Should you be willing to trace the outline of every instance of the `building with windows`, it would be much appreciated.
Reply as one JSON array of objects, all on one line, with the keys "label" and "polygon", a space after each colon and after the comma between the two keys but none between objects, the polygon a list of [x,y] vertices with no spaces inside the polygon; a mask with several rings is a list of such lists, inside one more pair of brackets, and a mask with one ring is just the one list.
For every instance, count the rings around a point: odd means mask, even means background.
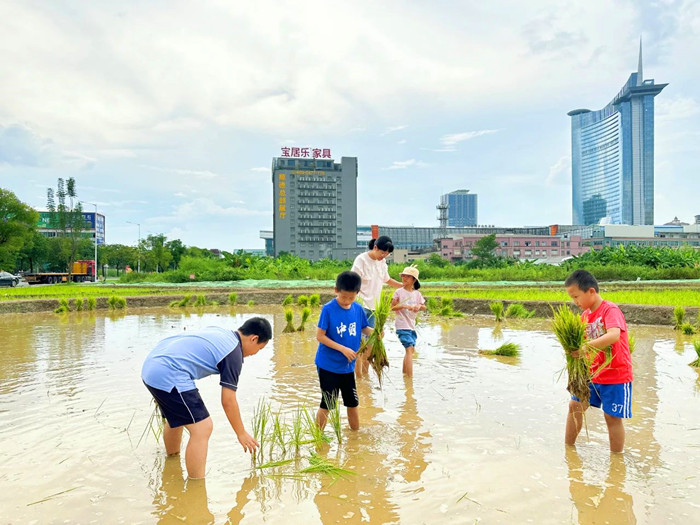
[{"label": "building with windows", "polygon": [[[82,235],[93,240],[96,238],[98,246],[106,244],[106,223],[105,216],[101,214],[93,212],[82,212],[85,223]],[[57,220],[57,213],[48,211],[39,211],[39,221],[37,225],[38,232],[47,237],[55,237],[63,232],[56,226]]]},{"label": "building with windows", "polygon": [[572,148],[572,189],[573,225],[607,224],[654,225],[654,97],[660,93],[667,84],[656,84],[653,79],[643,80],[642,50],[640,41],[638,70],[632,73],[620,91],[607,106],[600,110],[577,109],[567,113],[571,118]]},{"label": "building with windows", "polygon": [[[581,236],[564,233],[560,235],[496,234],[495,239],[498,245],[494,252],[496,256],[530,260],[543,259],[550,261],[560,261],[584,253],[590,248],[583,245]],[[485,235],[454,235],[440,240],[440,256],[453,262],[462,260],[467,261],[473,259],[471,251],[477,241],[481,240]]]},{"label": "building with windows", "polygon": [[464,227],[477,225],[477,195],[469,192],[469,190],[460,189],[441,196],[440,205],[438,209],[446,207],[447,214],[447,227]]},{"label": "building with windows", "polygon": [[272,164],[273,200],[273,238],[274,256],[286,252],[311,260],[326,258],[337,259],[351,259],[363,250],[357,246],[357,186],[358,166],[356,157],[342,157],[339,163],[327,158],[305,158],[275,157]]}]

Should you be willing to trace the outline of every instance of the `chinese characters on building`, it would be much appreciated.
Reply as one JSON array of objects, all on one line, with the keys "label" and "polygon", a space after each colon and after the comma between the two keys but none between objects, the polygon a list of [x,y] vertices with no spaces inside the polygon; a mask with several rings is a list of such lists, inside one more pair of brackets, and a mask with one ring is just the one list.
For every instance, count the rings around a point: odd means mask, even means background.
[{"label": "chinese characters on building", "polygon": [[279,189],[278,210],[280,219],[286,219],[286,174],[280,172],[279,177],[279,184],[278,182]]},{"label": "chinese characters on building", "polygon": [[313,148],[305,147],[281,147],[281,157],[302,158],[331,158],[331,153],[330,149]]}]

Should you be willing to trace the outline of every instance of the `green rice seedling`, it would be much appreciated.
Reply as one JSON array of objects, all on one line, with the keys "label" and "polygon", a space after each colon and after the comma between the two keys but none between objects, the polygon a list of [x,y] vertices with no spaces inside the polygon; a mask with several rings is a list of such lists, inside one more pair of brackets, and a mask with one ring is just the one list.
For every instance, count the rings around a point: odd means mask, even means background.
[{"label": "green rice seedling", "polygon": [[309,304],[309,297],[306,295],[299,295],[297,298],[297,304],[300,306],[308,306]]},{"label": "green rice seedling", "polygon": [[157,404],[153,400],[154,408],[149,418],[149,420],[137,443],[137,447],[143,439],[143,437],[148,433],[149,429],[155,438],[156,442],[160,441],[164,428],[164,419]]},{"label": "green rice seedling", "polygon": [[673,313],[675,322],[673,329],[680,330],[683,325],[685,321],[685,309],[681,306],[675,306]]},{"label": "green rice seedling", "polygon": [[428,297],[426,300],[426,308],[429,313],[434,314],[439,313],[441,306],[441,297]]},{"label": "green rice seedling", "polygon": [[335,465],[333,462],[314,453],[313,452],[309,460],[309,467],[304,468],[299,472],[304,474],[311,473],[320,473],[328,475],[335,480],[340,478],[345,479],[351,475],[355,475],[355,472]]},{"label": "green rice seedling", "polygon": [[285,308],[285,315],[286,325],[284,329],[283,328],[283,333],[288,333],[295,332],[296,330],[293,324],[293,311],[291,308],[287,308],[286,310]]},{"label": "green rice seedling", "polygon": [[247,302],[247,306],[251,307],[254,306],[255,303],[252,299]]},{"label": "green rice seedling", "polygon": [[518,318],[531,318],[534,314],[534,310],[531,311],[526,309],[522,304],[518,303],[511,303],[507,308],[505,312],[505,317]]},{"label": "green rice seedling", "polygon": [[383,369],[389,365],[384,344],[381,335],[383,333],[385,324],[391,309],[392,293],[388,291],[382,291],[380,298],[376,301],[374,310],[372,314],[375,319],[375,327],[371,334],[364,341],[359,350],[360,353],[368,351],[368,355],[367,360],[374,370],[381,385],[382,381]]},{"label": "green rice seedling", "polygon": [[115,310],[116,308],[117,297],[115,296],[110,296],[108,300],[108,305],[110,310]]},{"label": "green rice seedling", "polygon": [[54,308],[54,313],[59,314],[67,313],[68,311],[64,306],[60,306],[55,309]]},{"label": "green rice seedling", "polygon": [[700,340],[694,340],[692,344],[697,355],[697,359],[689,364],[689,365],[697,368],[700,368]]},{"label": "green rice seedling", "polygon": [[84,302],[82,298],[78,298],[74,299],[74,306],[76,311],[83,311],[84,307]]},{"label": "green rice seedling", "polygon": [[228,297],[229,303],[231,305],[235,305],[237,302],[237,293],[233,292],[234,293],[230,293]]},{"label": "green rice seedling", "polygon": [[310,317],[311,313],[311,309],[308,307],[304,307],[302,311],[301,321],[299,326],[296,331],[304,331],[305,329],[305,325],[308,320]]},{"label": "green rice seedling", "polygon": [[181,300],[177,302],[177,306],[180,307],[187,307],[190,302],[192,298],[191,294],[186,294]]},{"label": "green rice seedling", "polygon": [[697,332],[695,328],[692,324],[688,322],[684,322],[681,326],[680,328],[681,332],[685,335],[693,335]]},{"label": "green rice seedling", "polygon": [[320,294],[316,293],[318,294],[313,294],[309,296],[309,306],[314,307],[316,307],[320,306]]},{"label": "green rice seedling", "polygon": [[306,426],[306,431],[310,437],[310,442],[317,448],[321,447],[325,443],[329,442],[329,439],[324,432],[317,424],[315,417],[304,406],[303,409],[304,422]]},{"label": "green rice seedling", "polygon": [[334,408],[329,411],[329,421],[339,444],[342,443],[342,436],[341,417],[339,407],[339,403],[336,402]]},{"label": "green rice seedling", "polygon": [[87,308],[90,312],[91,311],[96,309],[97,302],[97,299],[94,297],[88,297],[87,302]]},{"label": "green rice seedling", "polygon": [[65,311],[71,311],[69,300],[65,298],[60,298],[59,301],[59,308],[64,308]]},{"label": "green rice seedling", "polygon": [[203,294],[199,294],[201,295],[197,295],[194,304],[195,307],[203,307],[208,305],[208,302],[205,295]]},{"label": "green rice seedling", "polygon": [[174,300],[170,302],[169,305],[170,308],[174,308],[179,306],[180,301],[176,300]]},{"label": "green rice seedling", "polygon": [[300,446],[306,443],[304,439],[304,418],[302,408],[298,408],[294,414],[290,431],[290,439],[289,444],[298,453]]},{"label": "green rice seedling", "polygon": [[505,343],[500,346],[494,350],[480,350],[479,353],[486,355],[493,355],[511,357],[517,357],[520,353],[520,345],[513,343]]},{"label": "green rice seedling", "polygon": [[553,330],[565,353],[568,376],[567,390],[583,402],[588,402],[590,398],[589,386],[590,372],[589,364],[585,358],[571,356],[571,352],[578,352],[584,344],[586,324],[568,307],[564,305],[554,310],[552,324]]},{"label": "green rice seedling", "polygon": [[293,298],[292,294],[288,294],[284,299],[282,303],[282,306],[287,306],[293,304]]},{"label": "green rice seedling", "polygon": [[504,305],[501,301],[489,303],[489,307],[491,311],[496,317],[496,322],[501,322],[504,318]]},{"label": "green rice seedling", "polygon": [[270,441],[269,454],[271,458],[275,446],[279,446],[283,456],[286,455],[286,426],[279,410],[272,418],[272,428]]},{"label": "green rice seedling", "polygon": [[283,459],[285,460],[271,461],[270,461],[264,464],[256,466],[255,469],[263,469],[274,468],[286,465],[294,461],[294,459]]},{"label": "green rice seedling", "polygon": [[630,354],[633,354],[635,350],[636,346],[636,340],[635,336],[631,333],[628,332],[628,342]]},{"label": "green rice seedling", "polygon": [[271,414],[270,404],[266,402],[265,398],[261,398],[258,402],[257,406],[254,410],[252,422],[253,436],[255,440],[260,444],[259,452],[255,452],[252,459],[255,461],[258,453],[262,454],[268,431]]}]

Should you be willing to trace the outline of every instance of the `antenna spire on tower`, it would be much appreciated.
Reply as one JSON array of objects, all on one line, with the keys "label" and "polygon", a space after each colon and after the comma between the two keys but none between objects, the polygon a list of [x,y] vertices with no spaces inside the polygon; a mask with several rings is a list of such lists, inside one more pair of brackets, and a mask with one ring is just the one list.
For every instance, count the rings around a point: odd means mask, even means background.
[{"label": "antenna spire on tower", "polygon": [[637,79],[637,84],[638,86],[642,85],[643,81],[643,74],[642,47],[642,38],[640,35],[639,52],[638,64]]}]

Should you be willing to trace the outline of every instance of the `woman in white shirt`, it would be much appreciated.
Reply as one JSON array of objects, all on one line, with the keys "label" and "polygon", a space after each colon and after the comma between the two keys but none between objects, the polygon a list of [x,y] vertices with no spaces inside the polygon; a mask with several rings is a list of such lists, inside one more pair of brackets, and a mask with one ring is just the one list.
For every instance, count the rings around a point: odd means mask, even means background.
[{"label": "woman in white shirt", "polygon": [[[384,282],[395,288],[402,288],[402,283],[391,278],[388,273],[388,267],[385,259],[393,252],[394,246],[389,236],[381,236],[369,242],[368,251],[357,256],[352,267],[352,271],[358,273],[362,280],[361,288],[358,295],[361,299],[364,310],[367,315],[370,326],[374,327],[375,319],[372,311],[381,294],[381,290]],[[366,375],[369,367],[366,351],[358,357],[355,370],[358,377]]]}]

